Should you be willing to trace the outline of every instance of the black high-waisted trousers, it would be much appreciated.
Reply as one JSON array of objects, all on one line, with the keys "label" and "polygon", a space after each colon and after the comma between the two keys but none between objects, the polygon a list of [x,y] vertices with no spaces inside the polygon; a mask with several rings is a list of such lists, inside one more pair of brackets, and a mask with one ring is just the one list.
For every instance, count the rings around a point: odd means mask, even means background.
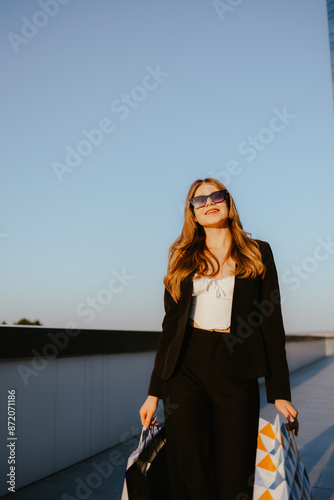
[{"label": "black high-waisted trousers", "polygon": [[172,500],[252,500],[259,413],[259,388],[257,379],[247,380],[239,380],[235,374],[227,344],[223,337],[226,333],[204,330],[188,326],[180,364],[172,378],[164,381],[163,392],[167,457],[173,492]]}]

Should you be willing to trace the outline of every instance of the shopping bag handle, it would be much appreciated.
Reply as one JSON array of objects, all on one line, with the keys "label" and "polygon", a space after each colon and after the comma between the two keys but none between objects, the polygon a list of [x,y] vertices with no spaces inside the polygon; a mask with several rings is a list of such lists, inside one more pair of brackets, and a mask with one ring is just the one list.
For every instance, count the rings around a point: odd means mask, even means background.
[{"label": "shopping bag handle", "polygon": [[[154,437],[155,433],[154,434],[154,429],[158,429],[156,430],[160,432],[161,430],[161,426],[158,425],[160,424],[155,425],[151,425],[151,424],[147,427],[143,426],[142,429],[140,438],[139,443],[139,447],[145,439],[145,442],[149,434],[151,434],[152,438]],[[143,437],[144,435],[145,433],[145,438]]]},{"label": "shopping bag handle", "polygon": [[301,460],[301,459],[298,449],[295,437],[293,430],[290,430],[289,425],[287,424],[285,424],[285,426],[288,432],[290,438],[291,435],[294,442],[295,448],[300,462]]},{"label": "shopping bag handle", "polygon": [[144,432],[148,429],[144,426],[143,425],[142,429],[139,442],[139,446],[141,446],[143,441],[143,436]]}]

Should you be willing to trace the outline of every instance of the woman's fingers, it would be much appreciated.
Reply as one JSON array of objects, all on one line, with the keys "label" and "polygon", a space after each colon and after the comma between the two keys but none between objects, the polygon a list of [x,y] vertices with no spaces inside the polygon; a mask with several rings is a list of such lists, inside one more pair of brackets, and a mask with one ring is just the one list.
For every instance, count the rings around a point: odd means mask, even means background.
[{"label": "woman's fingers", "polygon": [[290,429],[293,430],[294,430],[296,437],[298,434],[299,426],[298,417],[297,419],[298,413],[298,412],[293,405],[289,402],[288,402],[287,409],[289,413],[287,418],[289,422]]},{"label": "woman's fingers", "polygon": [[146,418],[146,411],[147,411],[145,406],[145,402],[140,409],[139,412],[141,418],[142,420],[145,416]]},{"label": "woman's fingers", "polygon": [[298,435],[299,425],[298,418],[297,420],[298,412],[291,402],[290,402],[286,400],[275,400],[275,405],[277,409],[278,410],[283,414],[288,421],[288,426],[290,430],[294,430],[296,436]]},{"label": "woman's fingers", "polygon": [[299,425],[299,424],[297,417],[294,422],[294,426],[293,429],[294,431],[296,436],[298,435]]},{"label": "woman's fingers", "polygon": [[157,425],[155,424],[156,420],[156,417],[153,418],[153,415],[155,411],[156,411],[158,398],[153,398],[149,396],[139,411],[142,425],[146,428],[148,428],[150,424]]},{"label": "woman's fingers", "polygon": [[299,427],[299,423],[297,417],[292,423],[284,424],[292,431],[294,430],[296,436],[298,435]]},{"label": "woman's fingers", "polygon": [[147,416],[148,410],[147,412],[147,407],[144,402],[144,404],[139,411],[142,425],[146,425],[145,424],[147,418]]},{"label": "woman's fingers", "polygon": [[298,414],[298,412],[294,406],[289,402],[288,403],[288,410],[290,414],[293,418],[297,418]]},{"label": "woman's fingers", "polygon": [[150,425],[156,425],[156,417],[152,418],[153,417],[153,413],[148,413],[145,419],[143,424],[146,430]]}]

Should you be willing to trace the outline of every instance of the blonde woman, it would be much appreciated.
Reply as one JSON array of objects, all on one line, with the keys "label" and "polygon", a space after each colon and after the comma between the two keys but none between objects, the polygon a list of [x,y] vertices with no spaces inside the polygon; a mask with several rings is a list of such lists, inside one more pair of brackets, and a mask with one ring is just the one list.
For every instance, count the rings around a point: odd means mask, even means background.
[{"label": "blonde woman", "polygon": [[164,299],[165,315],[146,400],[140,410],[141,423],[147,426],[156,423],[155,413],[159,397],[164,402],[167,456],[174,500],[244,500],[252,498],[259,412],[259,396],[258,377],[265,377],[267,399],[287,418],[291,429],[298,433],[297,411],[292,404],[285,348],[285,335],[281,311],[278,278],[271,248],[267,242],[250,238],[244,231],[232,196],[222,183],[212,178],[194,181],[187,195],[182,233],[170,247],[168,270],[164,280],[165,290]]}]

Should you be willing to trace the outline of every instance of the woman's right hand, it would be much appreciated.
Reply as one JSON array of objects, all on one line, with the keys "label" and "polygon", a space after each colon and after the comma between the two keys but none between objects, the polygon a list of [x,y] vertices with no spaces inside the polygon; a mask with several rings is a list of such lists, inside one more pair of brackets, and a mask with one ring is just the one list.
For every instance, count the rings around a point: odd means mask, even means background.
[{"label": "woman's right hand", "polygon": [[158,399],[160,398],[153,396],[149,395],[139,411],[142,425],[146,427],[147,429],[150,424],[154,425],[156,423],[156,419],[155,416],[152,420],[153,415],[155,412],[157,408],[158,404]]}]

